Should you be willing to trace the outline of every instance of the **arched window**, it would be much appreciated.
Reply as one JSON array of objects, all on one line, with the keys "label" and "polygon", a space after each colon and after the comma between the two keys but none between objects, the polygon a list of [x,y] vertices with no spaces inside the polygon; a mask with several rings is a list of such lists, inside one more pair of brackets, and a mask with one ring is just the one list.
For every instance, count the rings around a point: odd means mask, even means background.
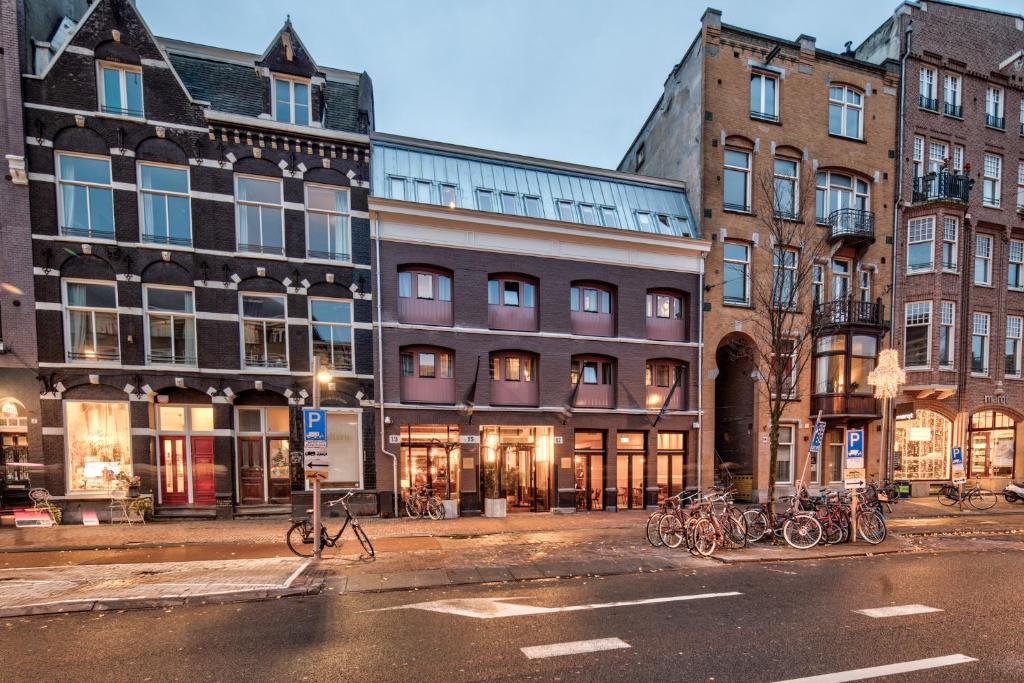
[{"label": "arched window", "polygon": [[451,350],[438,347],[424,346],[403,347],[400,353],[400,394],[402,402],[451,404],[455,402],[454,354]]},{"label": "arched window", "polygon": [[487,300],[488,304],[488,326],[493,329],[528,331],[537,331],[538,325],[537,280],[529,276],[518,274],[492,274],[488,280]]},{"label": "arched window", "polygon": [[868,182],[860,178],[847,174],[830,171],[819,171],[816,176],[816,221],[823,224],[828,223],[829,217],[834,211],[849,209],[865,212],[870,210],[870,186]]},{"label": "arched window", "polygon": [[417,266],[401,266],[398,275],[398,313],[400,322],[433,325],[453,325],[452,293],[452,275],[450,271],[432,266]]},{"label": "arched window", "polygon": [[490,353],[491,405],[537,405],[539,394],[538,390],[536,357],[532,353],[520,351],[499,351]]},{"label": "arched window", "polygon": [[614,288],[605,282],[573,282],[570,291],[571,328],[572,334],[595,336],[615,336],[615,299]]}]

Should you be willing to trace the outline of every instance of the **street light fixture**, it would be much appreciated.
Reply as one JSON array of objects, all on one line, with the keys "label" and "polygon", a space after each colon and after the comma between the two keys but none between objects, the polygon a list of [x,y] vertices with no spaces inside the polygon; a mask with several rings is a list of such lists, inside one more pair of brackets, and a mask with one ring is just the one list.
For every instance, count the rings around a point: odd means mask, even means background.
[{"label": "street light fixture", "polygon": [[[320,560],[322,555],[321,536],[320,530],[321,522],[320,479],[316,477],[313,481],[313,516],[314,538],[314,556],[316,560]],[[312,361],[312,388],[313,392],[312,399],[314,409],[319,409],[321,401],[321,389],[320,385],[328,382],[333,378],[330,372],[325,368],[321,369],[319,356],[314,355]]]},{"label": "street light fixture", "polygon": [[868,383],[874,387],[874,397],[883,400],[883,443],[885,444],[887,460],[886,465],[886,477],[891,481],[894,475],[893,466],[892,439],[889,433],[891,429],[890,406],[892,400],[899,396],[902,387],[906,382],[906,373],[900,366],[898,350],[892,349],[887,349],[880,352],[878,364],[868,375]]}]

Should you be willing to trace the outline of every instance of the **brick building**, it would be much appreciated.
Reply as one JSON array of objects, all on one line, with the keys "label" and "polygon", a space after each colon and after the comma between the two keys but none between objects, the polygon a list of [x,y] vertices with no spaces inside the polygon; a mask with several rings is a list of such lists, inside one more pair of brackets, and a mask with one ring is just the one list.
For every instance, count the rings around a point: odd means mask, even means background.
[{"label": "brick building", "polygon": [[[696,38],[666,79],[663,94],[619,165],[621,170],[686,181],[703,236],[712,240],[706,268],[702,435],[704,480],[716,475],[716,465],[730,463],[743,489],[749,481],[752,498],[763,499],[769,486],[770,446],[766,388],[753,358],[766,340],[753,334],[754,318],[769,313],[750,293],[759,281],[785,281],[787,269],[803,268],[808,274],[802,291],[792,293],[790,302],[813,330],[805,368],[797,362],[779,436],[777,491],[784,492],[804,475],[812,489],[842,481],[845,431],[851,428],[865,429],[868,478],[883,475],[881,413],[866,380],[887,333],[890,261],[898,75],[895,61],[879,65],[817,48],[813,36],[787,40],[722,23],[720,11],[708,8]],[[808,252],[803,244],[771,244],[765,220],[790,222],[824,250]],[[820,409],[829,426],[820,460],[807,462],[811,426]]]},{"label": "brick building", "polygon": [[375,134],[373,144],[373,189],[370,205],[379,296],[377,306],[381,407],[378,477],[382,490],[396,480],[402,493],[424,486],[446,499],[459,499],[463,514],[641,508],[699,482],[696,422],[699,418],[701,269],[709,244],[695,237],[693,218],[682,183],[465,147]]},{"label": "brick building", "polygon": [[[353,487],[375,492],[370,246],[367,201],[369,182],[369,133],[373,127],[372,88],[368,75],[318,66],[288,21],[260,55],[155,38],[131,1],[99,0],[54,23],[30,47],[33,63],[22,80],[31,219],[31,259],[35,284],[42,447],[31,458],[47,466],[45,476],[31,480],[61,498],[72,520],[86,508],[103,509],[119,476],[140,476],[142,491],[154,493],[158,516],[221,516],[281,513],[308,502],[298,451],[300,407],[310,404],[313,356],[333,375],[322,389],[334,448],[327,487]],[[73,2],[28,3],[32,11],[79,6]],[[367,496],[366,507],[376,511],[376,498]]]},{"label": "brick building", "polygon": [[919,484],[918,491],[951,478],[951,447],[963,447],[968,477],[997,488],[1024,471],[1024,410],[1024,375],[1021,368],[1022,329],[1024,325],[1024,51],[1024,16],[931,0],[905,3],[855,50],[858,57],[873,62],[904,61],[896,234],[894,257],[897,295],[894,338],[901,347],[908,380],[896,415],[895,474]]}]

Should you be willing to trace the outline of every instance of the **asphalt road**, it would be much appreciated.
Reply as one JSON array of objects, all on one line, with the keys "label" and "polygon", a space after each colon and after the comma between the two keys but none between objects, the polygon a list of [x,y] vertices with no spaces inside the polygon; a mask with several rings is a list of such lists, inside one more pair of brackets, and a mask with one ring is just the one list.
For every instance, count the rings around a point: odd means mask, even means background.
[{"label": "asphalt road", "polygon": [[[1020,680],[1024,671],[1024,630],[1021,613],[1024,552],[993,546],[990,551],[895,555],[833,560],[727,566],[712,564],[694,571],[583,579],[467,586],[455,589],[322,596],[232,605],[26,618],[0,621],[0,679],[4,681],[207,681],[343,680],[348,681],[580,680],[585,681],[777,681],[956,655],[976,660],[897,675],[901,681],[969,681]],[[583,654],[553,655],[521,649],[592,640],[609,649]],[[914,604],[940,610],[910,615],[873,618],[854,611]],[[408,605],[459,599],[430,611]],[[686,600],[666,599],[728,592],[737,594]],[[643,601],[649,602],[592,608],[588,604]],[[452,606],[471,615],[450,613]]]}]

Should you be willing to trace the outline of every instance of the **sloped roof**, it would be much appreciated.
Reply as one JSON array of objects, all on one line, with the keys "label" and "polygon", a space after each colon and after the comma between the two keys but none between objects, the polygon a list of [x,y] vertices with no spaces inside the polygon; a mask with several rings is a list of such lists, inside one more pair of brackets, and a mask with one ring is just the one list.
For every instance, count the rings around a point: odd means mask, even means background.
[{"label": "sloped roof", "polygon": [[242,65],[212,60],[174,53],[168,53],[170,61],[194,99],[209,102],[214,110],[250,116],[258,116],[262,113],[264,84],[253,68]]}]

